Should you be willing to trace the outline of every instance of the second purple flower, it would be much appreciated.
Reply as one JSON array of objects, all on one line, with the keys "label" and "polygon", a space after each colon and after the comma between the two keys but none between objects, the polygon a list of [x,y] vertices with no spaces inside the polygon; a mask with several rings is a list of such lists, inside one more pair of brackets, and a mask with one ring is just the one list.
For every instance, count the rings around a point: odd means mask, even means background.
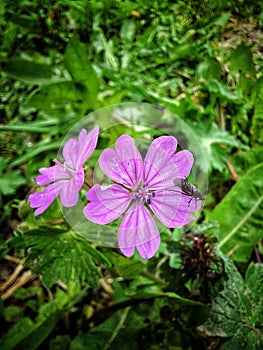
[{"label": "second purple flower", "polygon": [[118,233],[118,241],[119,247],[124,255],[129,257],[133,255],[135,247],[143,258],[148,259],[152,257],[158,249],[160,244],[160,234],[152,214],[164,225],[170,228],[183,226],[195,218],[188,212],[196,210],[191,204],[189,208],[189,198],[178,191],[174,183],[174,179],[188,177],[192,167],[194,159],[192,153],[187,150],[183,150],[175,154],[177,146],[177,140],[171,136],[162,136],[154,140],[151,144],[144,160],[136,147],[133,139],[127,135],[121,135],[115,143],[116,151],[110,148],[104,150],[99,159],[100,168],[115,183],[105,188],[97,184],[92,187],[86,196],[89,202],[82,211],[88,220],[100,225],[107,224],[123,216]]}]

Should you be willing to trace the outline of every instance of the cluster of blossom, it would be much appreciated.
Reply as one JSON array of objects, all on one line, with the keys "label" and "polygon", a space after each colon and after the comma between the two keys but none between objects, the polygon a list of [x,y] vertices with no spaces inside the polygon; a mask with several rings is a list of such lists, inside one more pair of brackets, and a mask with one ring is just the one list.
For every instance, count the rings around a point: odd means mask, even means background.
[{"label": "cluster of blossom", "polygon": [[[117,139],[114,150],[110,148],[103,150],[99,158],[99,167],[114,183],[106,187],[98,184],[93,185],[87,194],[88,204],[83,208],[83,213],[88,220],[99,225],[105,225],[110,223],[122,216],[122,220],[118,231],[118,241],[119,247],[123,254],[128,257],[133,256],[135,247],[143,258],[148,259],[152,257],[158,249],[160,244],[160,234],[153,215],[166,227],[173,228],[183,226],[195,218],[189,213],[198,209],[196,205],[189,205],[189,198],[179,191],[175,184],[174,179],[179,178],[185,179],[189,176],[194,160],[192,153],[187,150],[182,150],[176,153],[177,141],[173,136],[162,136],[157,138],[151,143],[144,160],[135,145],[134,139],[127,135],[122,135]],[[84,164],[96,148],[99,132],[99,127],[95,126],[91,133],[82,128],[77,140],[72,138],[67,141],[63,148],[62,154],[65,160],[62,165],[56,158],[52,167],[38,169],[41,175],[36,178],[37,184],[45,189],[29,195],[29,199],[31,208],[37,208],[33,215],[38,215],[44,212],[58,196],[63,206],[70,207],[77,204],[80,191],[84,183]]]}]

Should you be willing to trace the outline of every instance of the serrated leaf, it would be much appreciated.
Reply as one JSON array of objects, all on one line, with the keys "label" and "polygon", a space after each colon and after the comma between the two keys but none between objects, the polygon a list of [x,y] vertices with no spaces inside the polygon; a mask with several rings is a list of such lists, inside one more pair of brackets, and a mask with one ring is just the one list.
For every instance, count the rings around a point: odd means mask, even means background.
[{"label": "serrated leaf", "polygon": [[3,175],[2,176],[0,180],[0,192],[4,195],[10,195],[15,193],[17,188],[24,184],[27,181],[20,175],[20,171],[19,170],[16,170],[12,171],[11,173],[11,171]]},{"label": "serrated leaf", "polygon": [[[189,120],[187,122],[194,132],[197,138],[200,143],[209,169],[216,169],[222,172],[225,168],[225,164],[228,157],[228,153],[230,148],[235,147],[244,148],[240,142],[236,140],[234,136],[229,134],[226,130],[221,129],[213,123],[207,122],[201,122],[197,124],[192,124]],[[199,166],[203,166],[201,163]]]},{"label": "serrated leaf", "polygon": [[2,69],[12,77],[19,79],[27,83],[32,84],[41,84],[49,82],[52,78],[52,74],[50,66],[43,64],[38,63],[31,61],[20,59],[12,59],[2,65]]},{"label": "serrated leaf", "polygon": [[199,328],[210,336],[215,336],[225,338],[231,337],[231,339],[225,342],[220,348],[225,350],[234,349],[258,350],[262,348],[263,344],[263,334],[261,330],[263,322],[263,301],[262,297],[263,291],[263,265],[251,263],[246,273],[245,281],[230,261],[227,261],[226,268],[229,277],[228,281],[224,283],[224,288],[213,302],[211,307],[209,319]]},{"label": "serrated leaf", "polygon": [[16,192],[16,189],[26,182],[26,181],[21,175],[20,171],[18,170],[11,170],[7,172],[4,172],[5,169],[8,163],[8,161],[2,157],[0,157],[0,192],[4,195],[10,195]]},{"label": "serrated leaf", "polygon": [[219,246],[223,251],[225,253],[231,253],[231,256],[234,260],[246,262],[250,257],[253,248],[263,236],[263,223],[262,219],[263,201],[263,162],[248,171],[232,188],[220,203],[215,208],[212,212],[207,215],[207,220],[216,220],[219,224]]},{"label": "serrated leaf", "polygon": [[95,288],[98,286],[98,281],[101,275],[97,267],[102,264],[109,265],[109,261],[100,253],[89,245],[83,238],[75,236],[71,233],[60,229],[42,227],[42,228],[25,232],[23,237],[17,237],[10,240],[10,244],[18,248],[30,248],[26,257],[26,266],[30,267],[33,273],[38,274],[42,274],[43,277],[42,282],[45,287],[50,288],[60,278],[63,282],[67,284],[72,275],[76,282],[80,285],[85,281]]}]

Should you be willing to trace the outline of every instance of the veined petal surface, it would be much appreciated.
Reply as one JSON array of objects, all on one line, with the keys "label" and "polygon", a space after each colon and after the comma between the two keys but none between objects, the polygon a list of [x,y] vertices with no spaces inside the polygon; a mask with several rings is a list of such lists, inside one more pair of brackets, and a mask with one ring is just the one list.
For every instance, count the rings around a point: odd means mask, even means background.
[{"label": "veined petal surface", "polygon": [[107,224],[113,221],[119,217],[127,208],[131,200],[131,195],[129,191],[122,187],[116,184],[108,186],[107,188],[103,189],[100,185],[96,184],[89,191],[87,195],[87,199],[91,202],[84,207],[83,212],[87,219],[94,223],[101,224]]},{"label": "veined petal surface", "polygon": [[160,243],[160,238],[159,231],[155,222],[152,216],[146,207],[140,203],[136,203],[132,205],[124,216],[119,229],[118,236],[119,247],[125,256],[129,256],[133,255],[135,246],[137,248],[141,256],[146,259],[150,258],[155,254],[159,247]]},{"label": "veined petal surface", "polygon": [[142,180],[143,172],[143,166],[141,154],[140,154],[135,145],[134,140],[130,136],[126,135],[121,135],[116,142],[116,151],[109,148],[103,151],[99,159],[99,163],[100,167],[105,174],[112,180],[129,188],[132,188],[138,184]]}]

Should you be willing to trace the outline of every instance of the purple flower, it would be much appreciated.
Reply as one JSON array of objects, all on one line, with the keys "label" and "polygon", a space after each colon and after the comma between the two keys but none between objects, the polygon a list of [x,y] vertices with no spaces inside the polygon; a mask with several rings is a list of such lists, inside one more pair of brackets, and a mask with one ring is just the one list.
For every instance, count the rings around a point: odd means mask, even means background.
[{"label": "purple flower", "polygon": [[180,193],[174,183],[174,178],[185,178],[189,175],[193,162],[193,154],[186,149],[174,154],[178,143],[173,136],[163,136],[156,139],[152,142],[144,160],[136,147],[133,139],[127,135],[122,135],[116,142],[116,151],[109,148],[104,150],[99,159],[100,168],[115,183],[105,188],[97,184],[93,186],[87,194],[87,198],[90,202],[84,207],[83,212],[88,220],[101,225],[110,223],[119,217],[123,216],[118,233],[118,243],[123,254],[129,257],[133,255],[135,246],[143,258],[148,259],[155,254],[160,244],[160,238],[159,231],[152,214],[164,225],[170,228],[175,228],[186,224],[195,218],[188,212],[196,209],[188,205],[189,197]]},{"label": "purple flower", "polygon": [[30,207],[33,208],[37,208],[34,213],[34,215],[38,215],[44,212],[51,204],[58,195],[62,204],[66,207],[70,207],[76,205],[78,198],[78,194],[84,182],[84,170],[83,165],[87,159],[92,153],[96,147],[99,131],[99,127],[95,126],[93,130],[89,133],[84,129],[82,129],[77,140],[72,138],[67,141],[63,148],[62,153],[65,161],[62,165],[56,158],[54,161],[55,165],[48,168],[42,168],[38,171],[43,175],[37,176],[36,180],[39,186],[48,186],[42,191],[29,195]]}]

